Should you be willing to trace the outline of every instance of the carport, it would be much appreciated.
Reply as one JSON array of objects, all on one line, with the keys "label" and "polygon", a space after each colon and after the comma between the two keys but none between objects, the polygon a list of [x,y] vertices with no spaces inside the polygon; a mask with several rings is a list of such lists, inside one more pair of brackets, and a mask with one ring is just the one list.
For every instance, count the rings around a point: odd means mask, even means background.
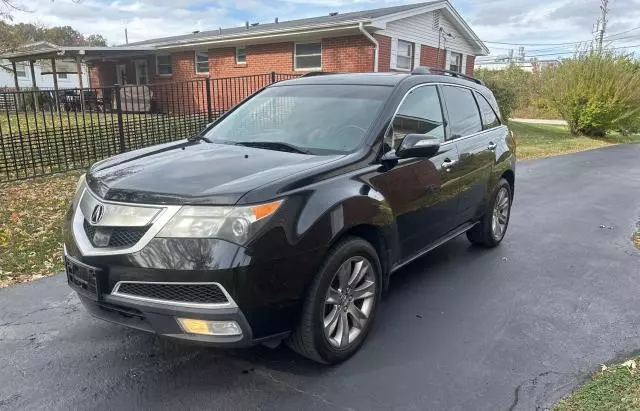
[{"label": "carport", "polygon": [[49,61],[50,69],[45,72],[53,75],[54,90],[56,99],[59,91],[57,74],[78,74],[82,108],[84,112],[84,100],[82,91],[85,87],[81,67],[83,63],[97,60],[103,61],[115,58],[128,57],[143,54],[147,54],[153,50],[147,47],[96,47],[74,46],[59,46],[49,42],[42,41],[25,45],[3,55],[0,58],[8,59],[12,65],[15,89],[19,92],[19,84],[16,63],[29,61],[33,89],[38,87],[35,74],[34,63],[38,60]]}]

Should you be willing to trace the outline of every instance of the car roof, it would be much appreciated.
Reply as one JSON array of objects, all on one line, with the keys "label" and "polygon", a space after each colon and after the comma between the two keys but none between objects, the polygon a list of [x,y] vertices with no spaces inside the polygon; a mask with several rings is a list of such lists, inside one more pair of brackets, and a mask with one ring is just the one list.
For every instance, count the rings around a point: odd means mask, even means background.
[{"label": "car roof", "polygon": [[391,72],[383,73],[347,73],[343,74],[323,73],[314,73],[294,79],[284,81],[276,83],[272,86],[307,85],[371,85],[395,87],[405,80],[413,85],[429,83],[447,83],[460,85],[474,88],[480,90],[486,88],[473,81],[440,74],[418,74]]}]

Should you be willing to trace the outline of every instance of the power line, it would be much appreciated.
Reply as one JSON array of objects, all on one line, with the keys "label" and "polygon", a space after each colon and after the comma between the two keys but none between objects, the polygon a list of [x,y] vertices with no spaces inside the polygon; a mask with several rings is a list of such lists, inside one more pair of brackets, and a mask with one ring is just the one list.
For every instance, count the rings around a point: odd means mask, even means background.
[{"label": "power line", "polygon": [[[593,41],[592,39],[588,39],[579,41],[556,43],[519,43],[501,42],[485,40],[480,40],[485,43],[515,46],[554,46],[571,45],[583,43],[587,43]],[[613,40],[613,37],[633,31],[640,29],[640,26],[630,29],[604,36],[603,39],[605,40],[609,39]],[[498,47],[492,47],[495,48],[500,48]]]}]

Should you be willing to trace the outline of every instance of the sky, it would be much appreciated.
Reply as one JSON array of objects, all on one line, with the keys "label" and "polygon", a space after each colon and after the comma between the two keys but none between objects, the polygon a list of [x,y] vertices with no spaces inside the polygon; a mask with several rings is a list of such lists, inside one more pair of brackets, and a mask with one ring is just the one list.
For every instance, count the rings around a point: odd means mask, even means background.
[{"label": "sky", "polygon": [[[124,26],[128,28],[130,42],[153,38],[189,33],[193,31],[241,26],[246,21],[267,23],[278,17],[280,21],[324,15],[336,11],[341,13],[418,2],[414,0],[160,0],[15,0],[26,11],[14,11],[14,22],[38,22],[48,26],[69,25],[86,35],[95,33],[105,35],[110,45],[125,43]],[[600,0],[451,0],[453,5],[491,50],[491,59],[506,55],[509,50],[524,46],[527,57],[550,59],[559,56],[569,57],[576,49],[578,42],[587,41],[593,38],[594,25],[600,14]],[[631,46],[631,51],[640,52],[640,0],[609,0],[609,10],[607,44],[619,50]]]}]

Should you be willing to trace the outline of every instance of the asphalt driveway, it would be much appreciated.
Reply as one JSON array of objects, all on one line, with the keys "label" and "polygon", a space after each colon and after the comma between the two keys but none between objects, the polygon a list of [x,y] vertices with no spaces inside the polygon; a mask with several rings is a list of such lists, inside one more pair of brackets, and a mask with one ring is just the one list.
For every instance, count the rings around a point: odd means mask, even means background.
[{"label": "asphalt driveway", "polygon": [[610,148],[518,164],[516,201],[509,233],[501,248],[488,251],[469,246],[462,236],[395,274],[375,328],[361,352],[348,362],[335,368],[322,367],[299,358],[285,348],[220,351],[176,343],[95,320],[86,314],[61,275],[0,291],[0,409],[140,409],[309,410],[324,409],[473,410],[544,409],[577,385],[602,363],[633,354],[640,346],[640,253],[629,241],[640,217],[640,145]]}]

